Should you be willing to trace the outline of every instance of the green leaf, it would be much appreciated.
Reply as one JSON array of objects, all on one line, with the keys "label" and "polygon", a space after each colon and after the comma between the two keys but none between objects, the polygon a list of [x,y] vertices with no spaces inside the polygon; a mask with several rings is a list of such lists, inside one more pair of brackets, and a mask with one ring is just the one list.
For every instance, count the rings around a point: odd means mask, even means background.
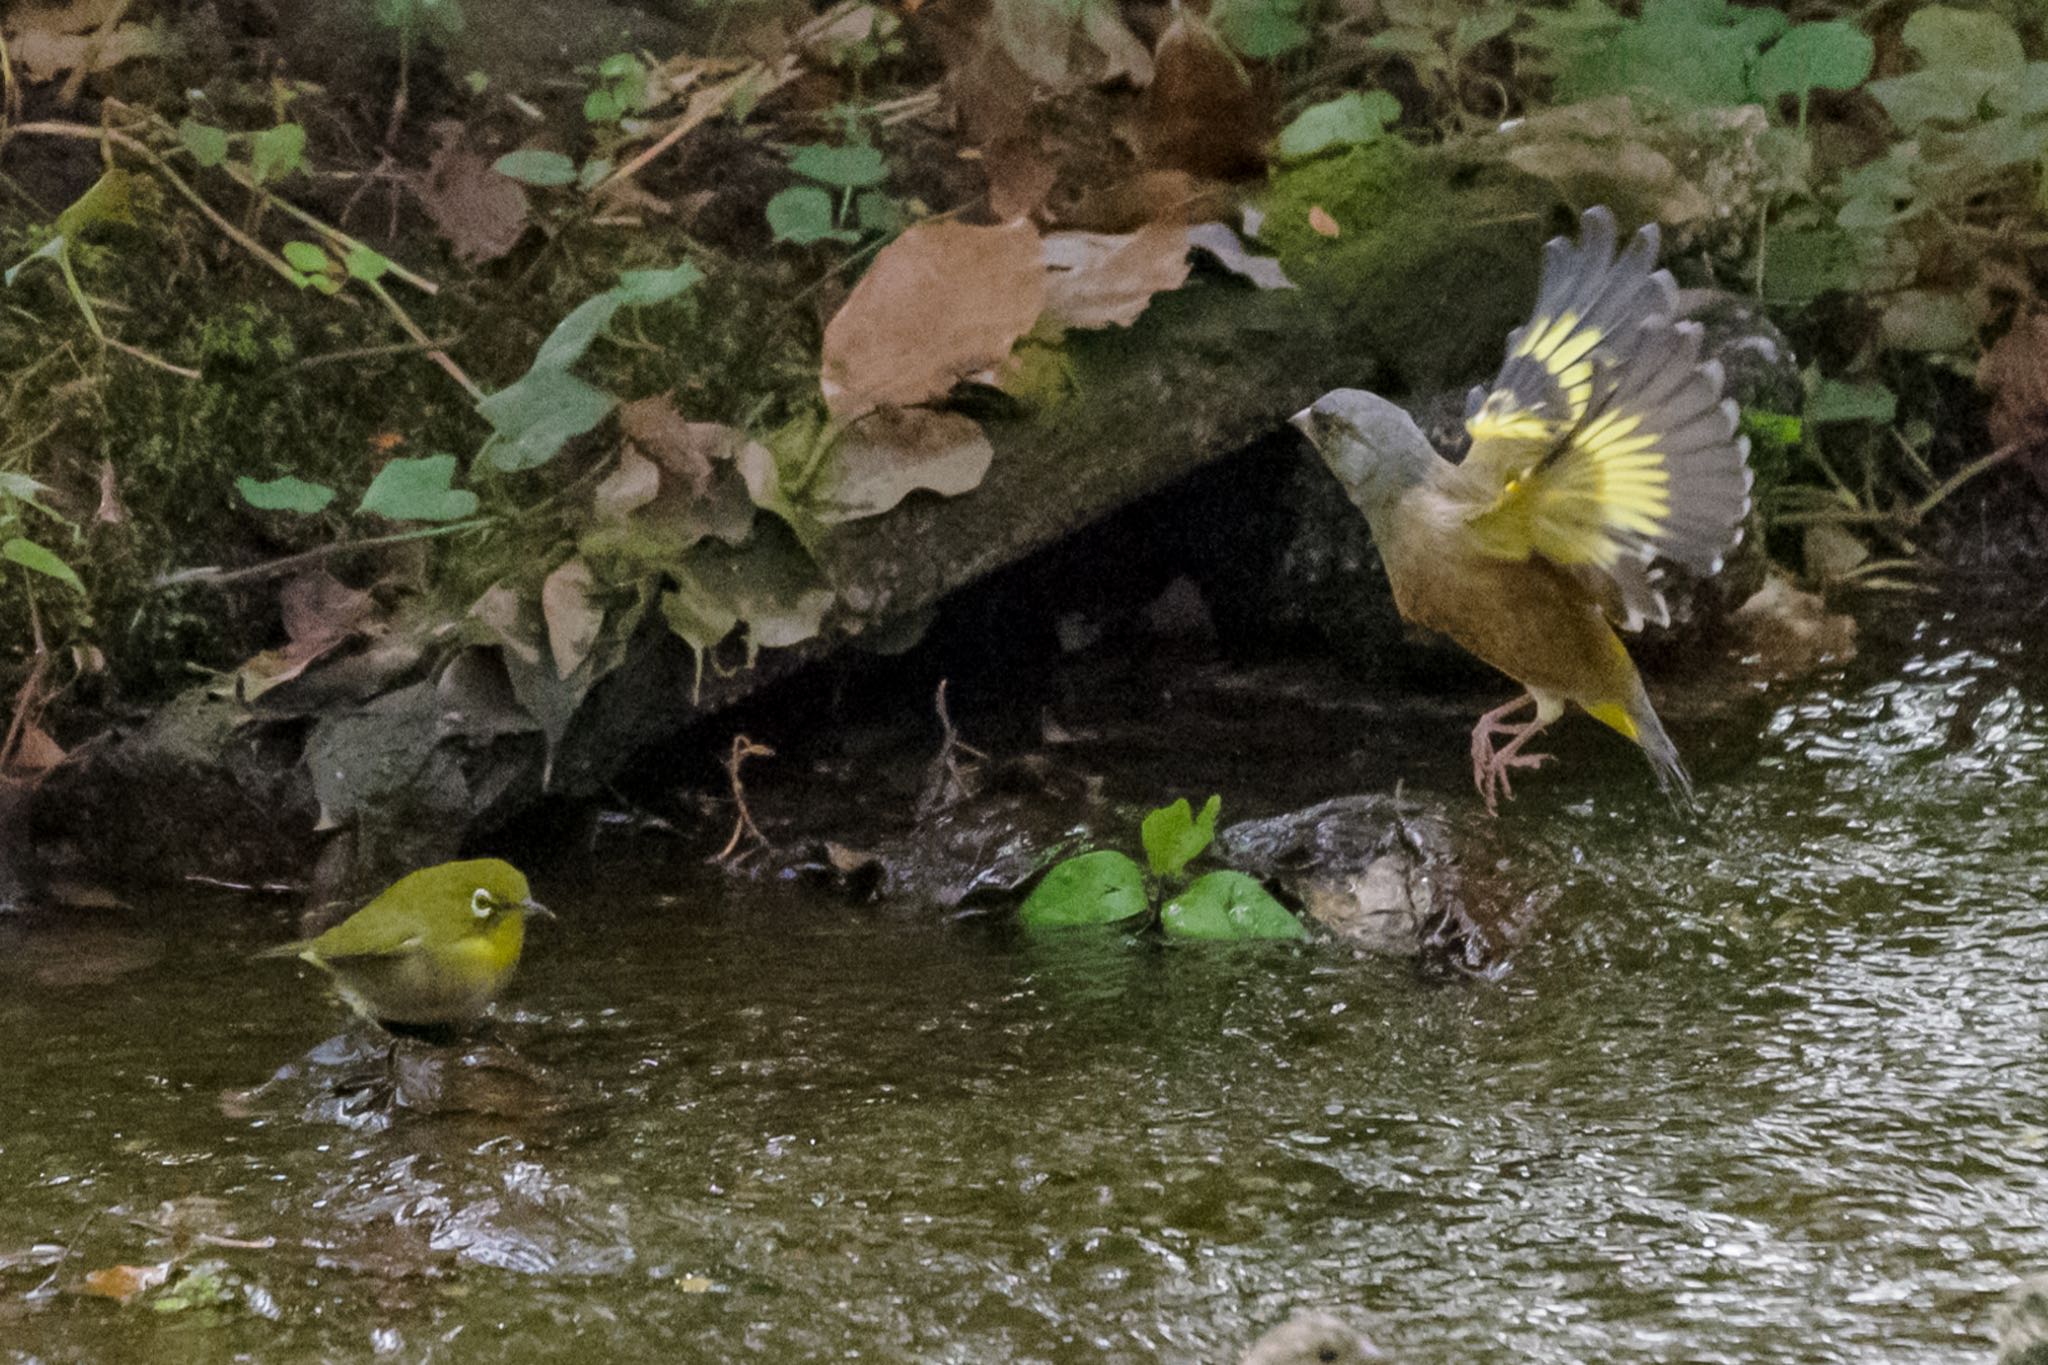
[{"label": "green leaf", "polygon": [[1870,82],[1865,90],[1876,100],[1899,129],[1910,132],[1929,122],[1961,122],[1973,119],[1984,96],[1999,77],[1987,72],[1949,72],[1927,70]]},{"label": "green leaf", "polygon": [[630,94],[626,90],[611,86],[602,86],[587,93],[583,106],[583,112],[587,122],[595,124],[617,123],[631,107]]},{"label": "green leaf", "polygon": [[493,427],[494,433],[484,447],[483,456],[493,467],[510,472],[531,468],[551,460],[568,440],[592,430],[612,409],[616,399],[563,369],[535,367],[518,381],[478,402],[478,410]]},{"label": "green leaf", "polygon": [[51,238],[33,252],[8,268],[0,278],[6,286],[11,288],[20,272],[30,264],[38,260],[61,260],[68,248],[68,238],[60,234]]},{"label": "green leaf", "polygon": [[382,278],[392,267],[391,260],[367,246],[358,245],[349,251],[344,263],[350,277],[366,283],[373,283]]},{"label": "green leaf", "polygon": [[593,157],[586,161],[578,171],[576,182],[578,188],[587,191],[595,186],[611,174],[615,164],[611,158]]},{"label": "green leaf", "polygon": [[700,695],[705,655],[729,634],[739,622],[738,610],[702,583],[692,577],[684,586],[664,592],[659,603],[661,614],[673,633],[691,648],[695,662],[693,701]]},{"label": "green leaf", "polygon": [[1460,58],[1479,46],[1507,32],[1514,24],[1519,16],[1517,9],[1511,5],[1500,5],[1460,17],[1457,22],[1453,36],[1453,53]]},{"label": "green leaf", "polygon": [[75,240],[86,227],[101,223],[131,224],[135,221],[133,213],[133,194],[135,178],[127,172],[115,167],[103,173],[88,190],[63,210],[53,224],[61,237]]},{"label": "green leaf", "polygon": [[270,183],[303,168],[306,137],[304,128],[295,121],[253,134],[251,148],[251,173],[258,184]]},{"label": "green leaf", "polygon": [[424,457],[394,459],[377,472],[360,503],[357,511],[404,521],[449,522],[474,516],[480,503],[475,492],[451,487],[457,464],[455,456],[443,453]]},{"label": "green leaf", "polygon": [[1770,101],[1784,95],[1803,95],[1813,89],[1852,91],[1870,76],[1876,54],[1871,39],[1853,23],[1837,21],[1796,25],[1762,54],[1752,79],[1758,97]]},{"label": "green leaf", "polygon": [[2048,61],[2029,62],[2022,70],[2003,79],[1988,93],[1993,105],[2002,113],[2024,116],[2048,112]]},{"label": "green leaf", "polygon": [[1308,933],[1299,920],[1275,900],[1256,879],[1236,871],[1217,871],[1202,876],[1162,909],[1161,922],[1164,932],[1171,937],[1230,941],[1307,939]]},{"label": "green leaf", "polygon": [[1853,234],[1836,227],[1782,230],[1768,235],[1764,259],[1764,295],[1771,302],[1805,302],[1828,293],[1855,289],[1863,283],[1866,273],[1858,240]]},{"label": "green leaf", "polygon": [[1176,876],[1212,843],[1220,807],[1220,795],[1211,795],[1197,817],[1185,797],[1148,813],[1141,826],[1141,840],[1154,876],[1168,878]]},{"label": "green leaf", "polygon": [[1243,56],[1258,60],[1274,58],[1306,45],[1312,34],[1301,18],[1307,0],[1217,0],[1209,12],[1210,24],[1227,44]]},{"label": "green leaf", "polygon": [[852,244],[860,239],[857,232],[836,228],[834,199],[828,191],[815,185],[802,185],[788,188],[775,195],[766,206],[766,218],[775,240],[804,246],[831,239]]},{"label": "green leaf", "polygon": [[522,148],[502,155],[493,164],[493,169],[503,175],[526,184],[544,187],[566,186],[577,182],[577,169],[574,160],[560,152],[538,148]]},{"label": "green leaf", "polygon": [[201,123],[188,117],[179,123],[178,132],[181,143],[192,155],[196,164],[203,168],[216,167],[224,161],[229,151],[229,136],[224,129]]},{"label": "green leaf", "polygon": [[703,272],[691,262],[686,260],[671,269],[636,269],[623,271],[612,293],[621,305],[638,307],[662,303],[679,296],[704,278]]},{"label": "green leaf", "polygon": [[1886,386],[1874,383],[1859,383],[1823,377],[1808,398],[1804,415],[1806,421],[1815,424],[1846,421],[1871,421],[1889,425],[1896,415],[1896,397]]},{"label": "green leaf", "polygon": [[772,520],[763,520],[745,544],[734,548],[718,542],[700,542],[674,574],[679,588],[701,607],[706,602],[723,603],[747,626],[748,662],[751,666],[760,648],[784,648],[815,637],[835,597],[813,560],[787,528]]},{"label": "green leaf", "polygon": [[280,252],[286,261],[300,271],[309,274],[320,274],[329,269],[334,262],[318,244],[301,240],[294,240],[284,244]]},{"label": "green leaf", "polygon": [[304,514],[315,514],[326,508],[336,495],[332,487],[287,475],[265,481],[259,481],[246,476],[237,477],[236,487],[243,499],[251,506],[261,510],[289,511]]},{"label": "green leaf", "polygon": [[583,355],[622,305],[622,301],[615,288],[593,296],[583,301],[555,326],[539,348],[532,363],[532,370],[565,370]]},{"label": "green leaf", "polygon": [[1098,851],[1063,860],[1048,871],[1021,906],[1018,918],[1029,930],[1117,924],[1145,915],[1150,910],[1142,871],[1131,857],[1116,851]]},{"label": "green leaf", "polygon": [[85,593],[84,585],[70,566],[52,551],[33,541],[15,536],[0,545],[0,556],[33,571],[55,579],[68,585],[81,594]]},{"label": "green leaf", "polygon": [[788,159],[791,170],[824,184],[840,188],[865,188],[879,184],[887,178],[888,167],[881,151],[867,143],[853,143],[841,146],[812,144],[796,149]]},{"label": "green leaf", "polygon": [[1993,12],[1934,5],[1915,9],[1902,27],[1901,38],[1929,68],[2007,73],[2019,71],[2026,63],[2021,39],[2008,21]]},{"label": "green leaf", "polygon": [[894,198],[878,191],[866,191],[855,197],[854,216],[861,232],[872,234],[888,234],[900,231],[906,225],[906,216],[902,207]]},{"label": "green leaf", "polygon": [[1353,92],[1307,108],[1284,128],[1278,137],[1278,151],[1282,160],[1301,160],[1331,148],[1362,144],[1383,136],[1388,125],[1398,120],[1403,112],[1397,98],[1385,91]]}]

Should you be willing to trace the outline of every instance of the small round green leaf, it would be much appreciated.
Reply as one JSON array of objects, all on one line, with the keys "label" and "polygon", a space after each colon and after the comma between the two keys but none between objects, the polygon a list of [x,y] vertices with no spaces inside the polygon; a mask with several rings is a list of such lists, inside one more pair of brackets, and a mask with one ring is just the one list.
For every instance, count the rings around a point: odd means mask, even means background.
[{"label": "small round green leaf", "polygon": [[70,566],[52,551],[33,541],[14,536],[0,546],[0,556],[33,571],[60,581],[82,594],[86,591],[84,585]]},{"label": "small round green leaf", "polygon": [[390,270],[392,264],[388,258],[366,246],[358,245],[350,250],[344,262],[347,272],[352,278],[368,283],[377,281]]},{"label": "small round green leaf", "polygon": [[251,143],[251,173],[259,184],[268,183],[282,178],[303,167],[306,135],[303,127],[296,123],[285,123],[253,135]]},{"label": "small round green leaf", "polygon": [[2024,45],[2010,22],[1993,12],[1933,4],[1916,9],[1902,26],[1901,39],[1931,68],[2009,73],[2021,70],[2025,64]]},{"label": "small round green leaf", "polygon": [[1804,415],[1809,423],[1823,423],[1850,421],[1871,421],[1883,424],[1890,424],[1896,416],[1896,397],[1890,389],[1879,383],[1859,383],[1824,377],[1808,398]]},{"label": "small round green leaf", "polygon": [[503,175],[523,183],[544,187],[566,186],[576,182],[577,170],[573,160],[560,152],[536,148],[523,148],[503,155],[493,163],[493,169]]},{"label": "small round green leaf", "polygon": [[766,206],[766,218],[776,241],[807,245],[827,240],[853,242],[858,240],[858,233],[836,228],[833,198],[829,192],[817,185],[802,185],[785,189],[773,197]]},{"label": "small round green leaf", "polygon": [[327,485],[314,483],[288,475],[265,481],[259,481],[246,476],[237,477],[236,487],[243,499],[251,506],[261,510],[289,511],[304,514],[312,514],[324,510],[335,496],[335,490]]},{"label": "small round green leaf", "polygon": [[301,240],[294,240],[284,244],[281,250],[285,260],[298,270],[310,274],[324,273],[332,263],[326,252],[317,244]]},{"label": "small round green leaf", "polygon": [[1205,875],[1167,903],[1162,912],[1162,928],[1168,936],[1208,940],[1301,940],[1309,936],[1299,920],[1278,903],[1256,879],[1236,871],[1218,871]]},{"label": "small round green leaf", "polygon": [[364,494],[358,510],[396,520],[439,522],[460,520],[476,514],[479,498],[471,490],[451,488],[457,462],[453,455],[444,453],[425,457],[393,459],[379,471]]},{"label": "small round green leaf", "polygon": [[201,123],[188,117],[179,124],[178,132],[181,143],[192,155],[196,164],[203,168],[210,168],[220,165],[225,159],[229,150],[229,137],[224,129]]},{"label": "small round green leaf", "polygon": [[623,271],[612,293],[625,306],[646,306],[667,301],[686,291],[704,278],[702,271],[687,259],[672,269],[637,269]]},{"label": "small round green leaf", "polygon": [[1149,910],[1142,871],[1130,857],[1116,851],[1098,851],[1067,859],[1050,869],[1020,908],[1020,921],[1028,928],[1056,928],[1120,923],[1143,915]]}]

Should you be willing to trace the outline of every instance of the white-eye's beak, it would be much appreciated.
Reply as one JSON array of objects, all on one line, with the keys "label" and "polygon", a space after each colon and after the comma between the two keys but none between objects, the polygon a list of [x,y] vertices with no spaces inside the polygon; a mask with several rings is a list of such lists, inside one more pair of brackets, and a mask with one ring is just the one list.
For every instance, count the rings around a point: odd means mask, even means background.
[{"label": "white-eye's beak", "polygon": [[521,909],[530,915],[534,915],[552,920],[557,919],[555,913],[543,904],[529,898],[521,903]]},{"label": "white-eye's beak", "polygon": [[1314,409],[1312,407],[1302,409],[1288,419],[1288,424],[1296,429],[1313,442],[1315,437],[1312,421]]}]

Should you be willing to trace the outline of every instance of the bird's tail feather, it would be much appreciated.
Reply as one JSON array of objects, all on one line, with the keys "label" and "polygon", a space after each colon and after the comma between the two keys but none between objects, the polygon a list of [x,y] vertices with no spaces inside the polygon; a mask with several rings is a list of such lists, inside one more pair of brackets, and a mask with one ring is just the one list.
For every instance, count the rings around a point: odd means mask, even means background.
[{"label": "bird's tail feather", "polygon": [[1689,811],[1696,807],[1692,784],[1674,744],[1645,693],[1639,695],[1629,712],[1637,732],[1636,739],[1650,761],[1659,786],[1678,808]]}]

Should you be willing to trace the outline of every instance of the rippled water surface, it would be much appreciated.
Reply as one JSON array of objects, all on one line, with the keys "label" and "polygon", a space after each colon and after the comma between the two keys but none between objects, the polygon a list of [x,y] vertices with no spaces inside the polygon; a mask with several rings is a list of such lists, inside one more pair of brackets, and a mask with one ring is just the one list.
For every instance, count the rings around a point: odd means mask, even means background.
[{"label": "rippled water surface", "polygon": [[[538,929],[502,1037],[557,1078],[568,1107],[549,1119],[440,1118],[355,1127],[287,1103],[224,1106],[222,1096],[297,1058],[340,1023],[295,967],[245,961],[286,929],[284,913],[246,900],[0,918],[0,1359],[541,1360],[631,1360],[1225,1361],[1296,1304],[1338,1307],[1412,1361],[1962,1362],[1987,1358],[1991,1309],[2016,1278],[2048,1268],[2048,934],[2043,653],[2019,626],[1899,625],[1843,675],[1676,717],[1702,783],[1702,816],[1689,824],[1657,805],[1629,755],[1577,731],[1486,841],[1516,880],[1558,891],[1499,981],[1451,982],[1327,946],[1225,949],[1110,940],[1028,944],[985,920],[912,905],[856,908],[696,874],[680,886],[539,884],[563,920]],[[233,1245],[194,1252],[227,1263],[225,1306],[166,1313],[74,1292],[91,1269],[164,1260],[158,1205],[204,1195]],[[1463,702],[1402,724],[1429,759],[1410,784],[1462,803]],[[1288,800],[1346,790],[1283,752],[1233,760],[1233,783],[1269,759]]]}]

